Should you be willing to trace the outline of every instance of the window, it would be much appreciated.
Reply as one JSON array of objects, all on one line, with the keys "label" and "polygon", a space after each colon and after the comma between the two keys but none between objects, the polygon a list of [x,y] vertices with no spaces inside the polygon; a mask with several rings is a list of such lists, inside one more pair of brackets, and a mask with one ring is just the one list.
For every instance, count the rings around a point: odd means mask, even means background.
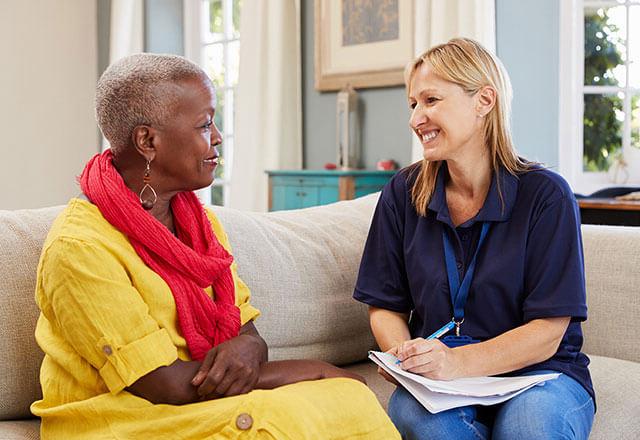
[{"label": "window", "polygon": [[571,0],[561,3],[561,35],[568,37],[561,40],[560,64],[561,68],[560,137],[560,168],[577,192],[589,193],[606,186],[640,184],[640,27],[631,25],[640,22],[640,0]]},{"label": "window", "polygon": [[218,148],[222,160],[216,169],[214,182],[211,188],[200,191],[199,195],[204,202],[222,206],[228,197],[234,141],[234,107],[235,93],[238,79],[240,34],[239,33],[241,0],[189,0],[184,2],[185,56],[199,64],[207,73],[215,85],[217,102],[216,108],[215,123],[223,135],[223,143]]}]

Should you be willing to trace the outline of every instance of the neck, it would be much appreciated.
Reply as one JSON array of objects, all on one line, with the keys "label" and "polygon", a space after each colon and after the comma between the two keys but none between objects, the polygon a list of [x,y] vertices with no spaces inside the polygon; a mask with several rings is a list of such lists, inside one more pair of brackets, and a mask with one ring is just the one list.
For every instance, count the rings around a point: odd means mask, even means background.
[{"label": "neck", "polygon": [[[113,162],[116,169],[122,177],[126,186],[136,194],[140,194],[140,192],[144,186],[143,178],[146,165],[146,160],[136,152],[132,152],[123,151],[118,156],[114,156]],[[165,191],[159,183],[154,183],[152,166],[151,180],[150,184],[155,190],[157,195],[157,199],[153,207],[148,212],[170,230],[175,232],[170,202],[177,192],[173,191],[169,192]]]},{"label": "neck", "polygon": [[489,155],[485,149],[475,154],[468,154],[463,157],[447,160],[447,165],[449,176],[449,180],[447,184],[447,190],[467,199],[475,199],[480,198],[484,199],[490,186],[492,173]]}]

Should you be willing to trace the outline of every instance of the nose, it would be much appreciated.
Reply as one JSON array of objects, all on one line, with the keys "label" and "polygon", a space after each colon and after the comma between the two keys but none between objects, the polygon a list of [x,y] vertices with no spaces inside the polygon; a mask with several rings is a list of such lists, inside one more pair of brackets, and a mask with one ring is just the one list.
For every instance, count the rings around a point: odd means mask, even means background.
[{"label": "nose", "polygon": [[211,125],[211,129],[210,142],[213,147],[222,143],[222,135],[215,123]]},{"label": "nose", "polygon": [[422,110],[420,106],[417,106],[412,110],[409,122],[410,127],[415,130],[421,125],[426,123],[428,119],[426,113]]}]

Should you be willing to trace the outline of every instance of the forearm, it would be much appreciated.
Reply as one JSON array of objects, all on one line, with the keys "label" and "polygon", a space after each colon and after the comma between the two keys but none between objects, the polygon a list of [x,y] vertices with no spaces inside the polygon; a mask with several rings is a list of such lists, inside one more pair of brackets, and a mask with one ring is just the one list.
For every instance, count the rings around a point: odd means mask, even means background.
[{"label": "forearm", "polygon": [[197,394],[197,388],[190,383],[192,379],[199,369],[201,362],[195,361],[183,361],[177,358],[171,365],[159,368],[138,379],[138,380],[126,389],[126,390],[155,404],[167,404],[178,405],[190,403],[198,401],[203,399]]},{"label": "forearm", "polygon": [[397,346],[403,342],[410,339],[410,334],[408,326],[408,315],[384,309],[373,307],[369,307],[369,315],[371,328],[377,343],[382,351],[387,351],[392,348]]},{"label": "forearm", "polygon": [[[129,391],[154,403],[183,404],[190,403],[205,399],[214,399],[227,392],[228,387],[223,386],[214,393],[216,386],[220,384],[223,378],[235,371],[238,378],[247,378],[255,375],[253,380],[257,380],[260,365],[267,361],[267,347],[265,342],[260,336],[251,321],[241,327],[239,335],[211,350],[207,355],[208,362],[206,368],[202,372],[203,362],[175,360],[171,365],[159,368],[147,374],[128,387]],[[211,389],[204,392],[199,386],[208,374],[214,359],[218,360],[222,363],[218,370],[217,382]],[[229,363],[228,360],[250,359],[248,370],[245,364]],[[221,354],[224,345],[226,352]],[[220,361],[223,357],[228,361]]]},{"label": "forearm", "polygon": [[553,356],[556,352],[571,318],[566,317],[537,319],[484,342],[459,347],[452,349],[456,356],[455,364],[457,368],[455,377],[469,377],[495,375],[514,371],[546,360]]},{"label": "forearm", "polygon": [[322,363],[318,361],[302,360],[285,360],[283,361],[274,361],[263,363],[260,368],[260,376],[256,388],[259,389],[272,389],[281,386],[308,380],[316,380],[324,377]]}]

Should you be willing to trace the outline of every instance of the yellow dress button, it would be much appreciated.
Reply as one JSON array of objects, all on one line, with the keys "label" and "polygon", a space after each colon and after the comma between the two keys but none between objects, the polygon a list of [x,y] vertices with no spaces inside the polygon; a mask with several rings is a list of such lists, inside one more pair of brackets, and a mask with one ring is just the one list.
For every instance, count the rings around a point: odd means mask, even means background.
[{"label": "yellow dress button", "polygon": [[242,430],[246,430],[250,429],[253,423],[253,419],[252,418],[249,414],[245,413],[241,413],[237,418],[236,421],[236,425],[238,429]]},{"label": "yellow dress button", "polygon": [[108,356],[112,354],[113,353],[112,349],[110,345],[104,345],[102,348],[103,353],[107,355]]}]

